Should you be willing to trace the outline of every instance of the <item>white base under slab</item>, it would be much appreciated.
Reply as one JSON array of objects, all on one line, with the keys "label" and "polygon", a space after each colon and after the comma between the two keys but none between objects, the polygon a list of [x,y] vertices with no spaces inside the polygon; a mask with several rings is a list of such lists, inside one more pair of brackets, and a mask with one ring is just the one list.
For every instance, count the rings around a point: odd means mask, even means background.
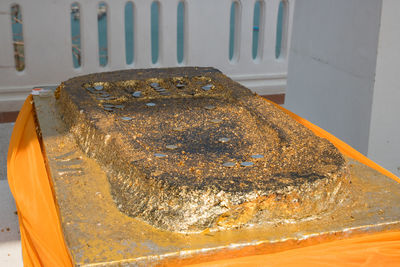
[{"label": "white base under slab", "polygon": [[13,266],[23,266],[21,248],[20,233],[18,221],[18,217],[16,213],[16,208],[15,203],[9,188],[7,180],[0,180],[0,266],[6,266],[4,267]]}]

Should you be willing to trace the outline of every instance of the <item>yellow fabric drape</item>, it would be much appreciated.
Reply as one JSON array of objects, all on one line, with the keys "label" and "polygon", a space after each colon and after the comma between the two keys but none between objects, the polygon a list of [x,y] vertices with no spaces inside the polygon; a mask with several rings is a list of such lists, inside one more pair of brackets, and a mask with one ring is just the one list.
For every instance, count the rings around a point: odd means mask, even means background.
[{"label": "yellow fabric drape", "polygon": [[[57,205],[53,193],[50,178],[46,168],[45,159],[36,131],[32,101],[32,96],[28,96],[18,116],[10,142],[7,161],[8,179],[11,191],[15,199],[18,212],[21,233],[22,253],[25,266],[73,266],[65,243],[61,228]],[[400,266],[400,231],[381,233],[335,241],[302,248],[293,249],[277,253],[243,257],[218,261],[203,263],[197,266],[351,266]],[[276,106],[320,136],[328,139],[344,154],[359,161],[400,182],[399,178],[370,160],[337,138],[302,118],[278,105]]]},{"label": "yellow fabric drape", "polygon": [[346,239],[300,248],[288,250],[277,253],[250,256],[191,265],[193,267],[204,267],[227,266],[231,267],[238,266],[268,266],[287,267],[342,266],[352,266],[356,267],[363,266],[375,267],[380,266],[400,266],[400,231],[384,233],[374,234],[366,236]]},{"label": "yellow fabric drape", "polygon": [[8,152],[7,163],[7,173],[10,189],[15,199],[16,203],[20,226],[22,250],[23,261],[25,266],[72,266],[70,257],[62,234],[57,205],[56,205],[39,140],[36,131],[36,127],[32,102],[32,96],[28,96],[19,114],[13,130]]}]

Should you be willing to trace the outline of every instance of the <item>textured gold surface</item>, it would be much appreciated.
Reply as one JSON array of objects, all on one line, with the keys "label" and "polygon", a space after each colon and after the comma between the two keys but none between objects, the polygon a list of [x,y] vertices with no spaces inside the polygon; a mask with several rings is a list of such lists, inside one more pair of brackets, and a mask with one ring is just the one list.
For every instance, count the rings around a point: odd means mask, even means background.
[{"label": "textured gold surface", "polygon": [[[342,155],[327,139],[321,138],[280,110],[213,68],[184,67],[159,69],[129,70],[92,74],[70,79],[60,84],[57,104],[64,121],[75,137],[79,146],[90,157],[95,159],[106,169],[113,197],[121,211],[161,229],[183,233],[198,233],[206,230],[215,231],[233,228],[251,227],[272,221],[302,220],[340,207],[349,201],[346,163]],[[141,97],[133,97],[131,93],[141,91]],[[252,155],[261,155],[255,160]],[[228,168],[225,163],[234,164]]]},{"label": "textured gold surface", "polygon": [[309,245],[335,239],[346,238],[355,235],[400,228],[400,187],[398,183],[364,165],[349,159],[352,202],[332,212],[303,221],[271,222],[258,227],[196,234],[182,234],[159,230],[137,219],[132,218],[119,211],[112,199],[110,192],[110,186],[105,173],[95,161],[87,157],[79,149],[72,135],[67,132],[58,115],[53,97],[34,97],[35,106],[52,179],[55,194],[61,217],[61,222],[66,242],[75,264],[82,266],[115,265],[130,264],[148,265],[186,263],[210,260],[216,258],[229,258],[237,256],[252,255]]}]

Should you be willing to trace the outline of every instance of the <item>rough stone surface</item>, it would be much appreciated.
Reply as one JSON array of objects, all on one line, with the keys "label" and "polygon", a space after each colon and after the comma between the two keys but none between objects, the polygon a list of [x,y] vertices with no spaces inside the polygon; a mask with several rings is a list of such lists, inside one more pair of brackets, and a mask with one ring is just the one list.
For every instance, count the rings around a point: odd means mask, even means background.
[{"label": "rough stone surface", "polygon": [[[133,70],[87,75],[71,79],[61,84],[57,90],[58,105],[64,121],[70,128],[82,149],[90,156],[98,160],[108,173],[111,191],[117,206],[124,213],[141,219],[156,227],[167,230],[186,233],[249,226],[272,222],[282,222],[311,219],[315,216],[334,209],[347,193],[347,173],[346,162],[338,150],[328,141],[317,136],[274,106],[212,68],[187,68]],[[132,96],[135,91],[141,91],[140,97]],[[223,166],[227,162],[234,162],[235,166]],[[102,91],[92,88],[102,84]],[[252,155],[264,155],[255,159]],[[240,164],[244,162],[253,162],[254,164]]]}]

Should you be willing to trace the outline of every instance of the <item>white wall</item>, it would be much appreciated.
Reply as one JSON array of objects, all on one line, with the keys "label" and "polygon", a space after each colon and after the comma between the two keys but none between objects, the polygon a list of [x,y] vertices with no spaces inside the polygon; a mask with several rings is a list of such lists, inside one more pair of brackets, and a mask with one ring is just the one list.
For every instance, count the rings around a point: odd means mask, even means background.
[{"label": "white wall", "polygon": [[369,142],[368,156],[378,163],[389,169],[395,174],[400,176],[400,0],[382,0],[382,11],[381,28],[379,38],[378,52],[375,83],[373,95],[372,111]]},{"label": "white wall", "polygon": [[288,82],[286,94],[286,107],[335,135],[366,155],[368,148],[371,110],[375,72],[377,47],[381,9],[381,0],[308,0],[306,1],[297,1],[294,13],[291,45],[288,72]]},{"label": "white wall", "polygon": [[[262,13],[266,15],[260,19],[260,51],[261,57],[254,61],[251,56],[254,6],[257,0],[242,0],[236,35],[237,39],[238,56],[235,61],[229,61],[229,28],[231,0],[195,0],[185,1],[185,47],[184,64],[178,64],[176,54],[177,7],[180,0],[160,0],[160,24],[159,63],[151,64],[150,13],[150,6],[153,1],[147,0],[134,0],[134,50],[134,63],[129,65],[125,63],[124,30],[124,6],[127,0],[103,0],[108,6],[108,36],[109,64],[104,67],[99,66],[98,52],[97,7],[99,1],[87,0],[62,1],[46,0],[0,0],[0,112],[18,110],[33,86],[58,84],[66,79],[83,74],[121,69],[159,67],[190,66],[214,66],[232,78],[260,94],[271,94],[284,93],[286,85],[287,57],[275,59],[275,47],[277,16],[280,0],[269,0],[264,2]],[[21,5],[25,48],[25,68],[22,72],[15,71],[13,53],[10,8],[13,3]],[[71,51],[70,6],[74,1],[81,5],[82,65],[78,70],[73,68]],[[288,36],[283,39],[290,41],[291,21],[295,0],[286,0],[288,4],[287,17]],[[288,43],[282,45],[287,47]]]}]

